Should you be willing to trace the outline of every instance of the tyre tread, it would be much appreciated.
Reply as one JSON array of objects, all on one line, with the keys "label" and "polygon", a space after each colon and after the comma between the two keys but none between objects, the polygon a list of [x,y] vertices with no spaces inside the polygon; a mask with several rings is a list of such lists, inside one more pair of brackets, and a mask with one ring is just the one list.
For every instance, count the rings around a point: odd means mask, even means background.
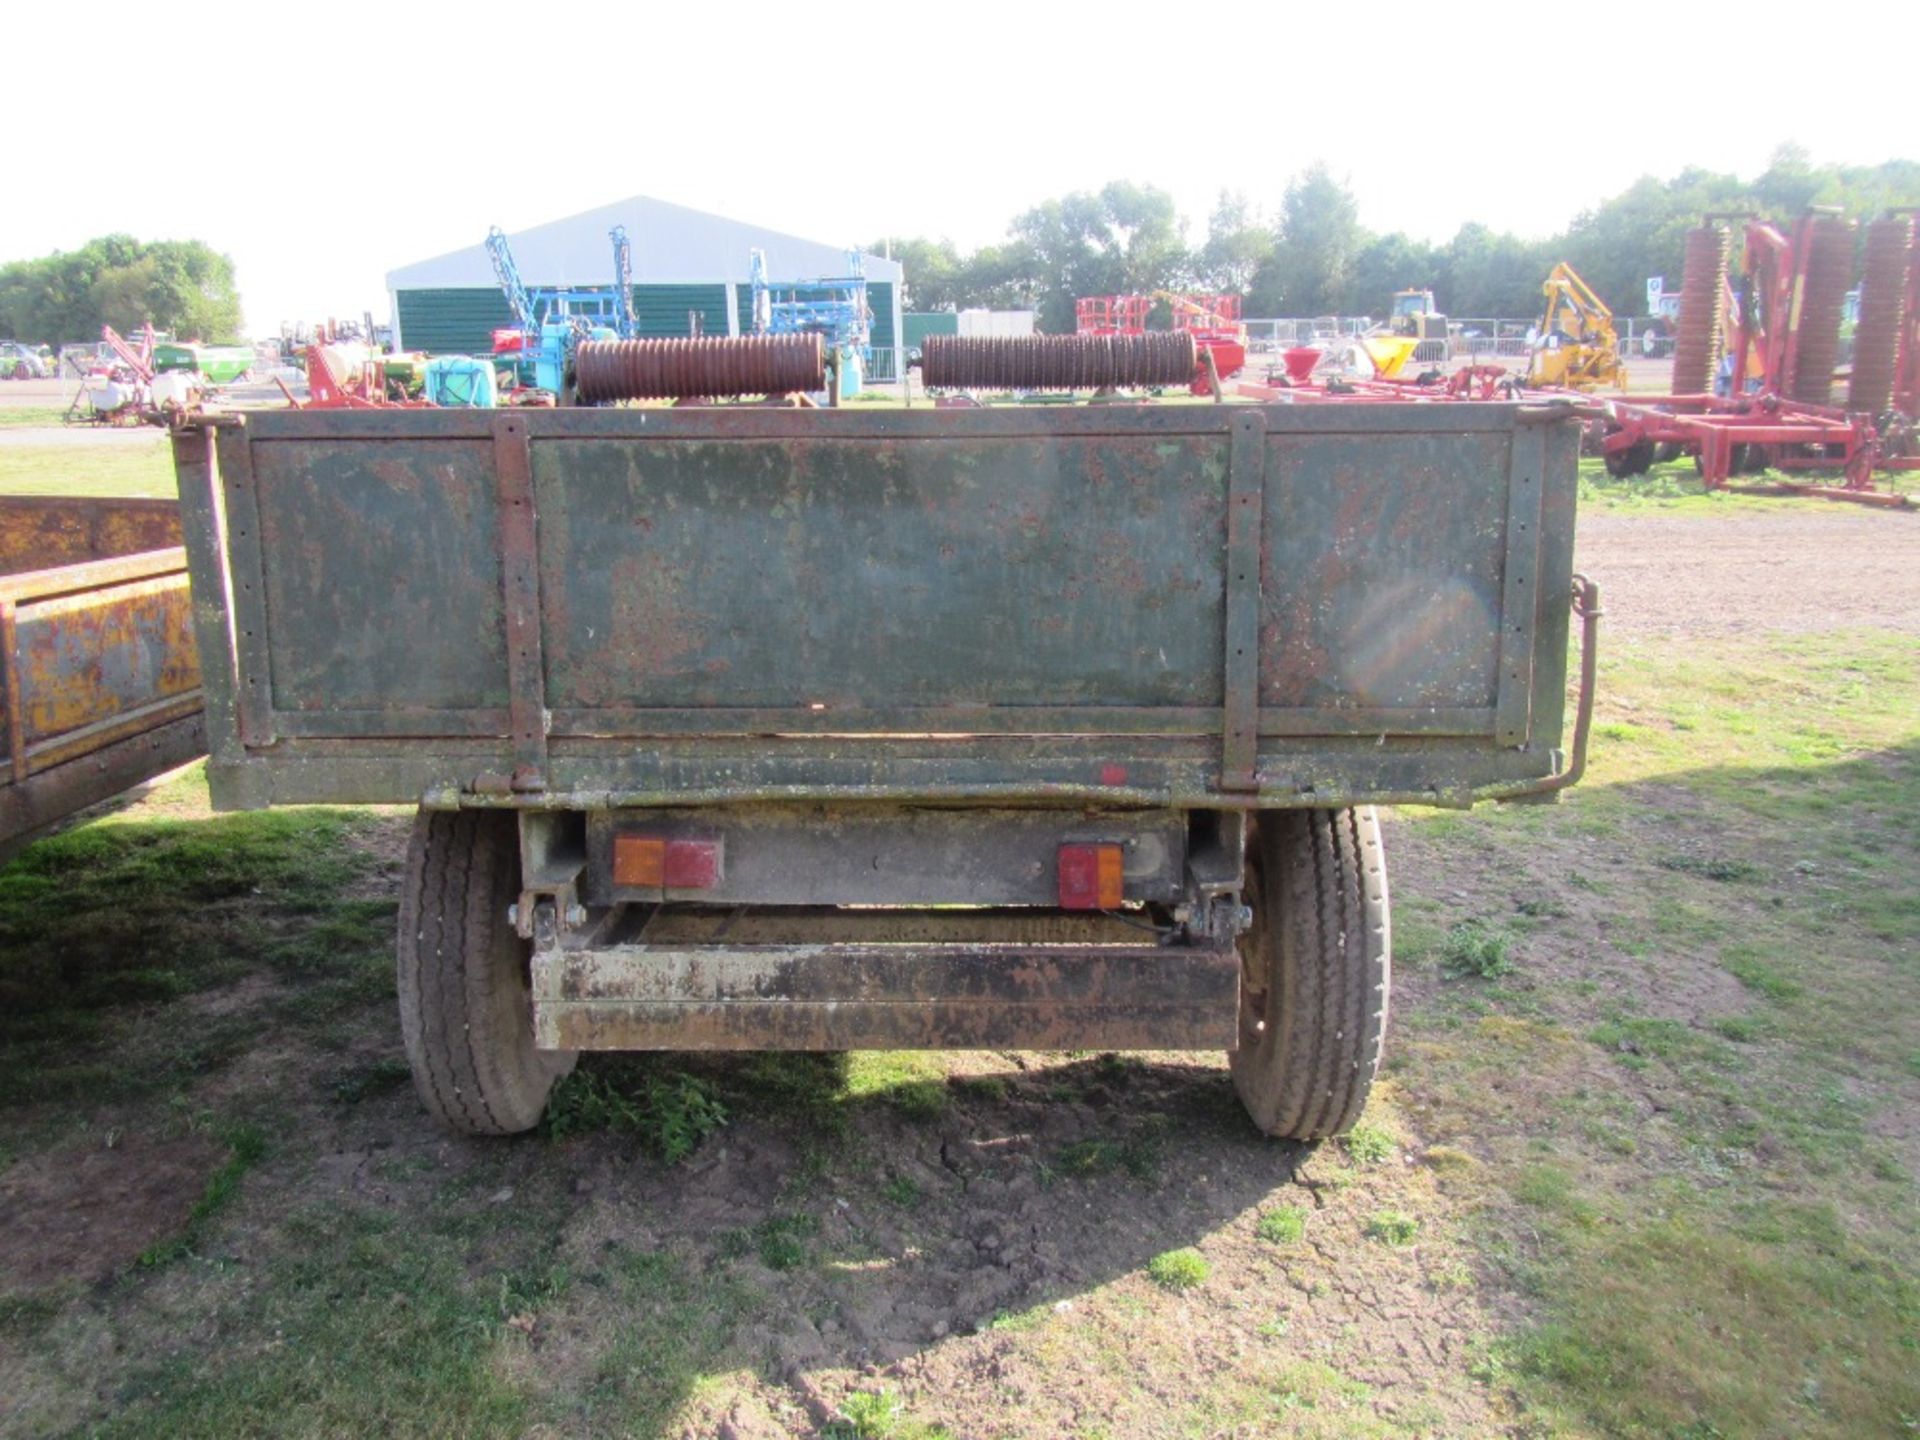
[{"label": "tyre tread", "polygon": [[1269,821],[1261,845],[1255,904],[1266,912],[1252,943],[1270,998],[1267,1028],[1232,1057],[1235,1082],[1252,1117],[1268,1134],[1311,1141],[1343,1133],[1359,1119],[1382,1057],[1390,989],[1391,937],[1384,855],[1372,809],[1286,811]]},{"label": "tyre tread", "polygon": [[398,929],[397,972],[403,1036],[417,1091],[426,1108],[451,1129],[474,1136],[518,1133],[537,1123],[548,1093],[567,1062],[533,1052],[530,1021],[505,930],[506,893],[513,888],[517,857],[512,816],[473,811],[421,812],[416,820],[404,879]]}]

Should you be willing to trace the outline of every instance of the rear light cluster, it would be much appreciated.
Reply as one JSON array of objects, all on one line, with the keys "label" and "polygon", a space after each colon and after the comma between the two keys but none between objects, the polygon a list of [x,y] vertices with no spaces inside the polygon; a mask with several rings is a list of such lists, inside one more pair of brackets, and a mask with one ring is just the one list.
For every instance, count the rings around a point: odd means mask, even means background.
[{"label": "rear light cluster", "polygon": [[721,841],[625,834],[616,836],[613,845],[613,876],[616,886],[649,889],[711,889],[719,884],[722,873],[723,849]]},{"label": "rear light cluster", "polygon": [[1123,847],[1118,844],[1066,844],[1058,849],[1058,904],[1064,910],[1117,909],[1124,900]]},{"label": "rear light cluster", "polygon": [[[613,843],[613,881],[621,889],[666,890],[701,890],[717,888],[723,876],[723,841],[628,833],[615,836]],[[1117,843],[1074,843],[1061,845],[1057,852],[1057,899],[1061,909],[1082,911],[1116,909],[1124,904],[1124,847]]]}]

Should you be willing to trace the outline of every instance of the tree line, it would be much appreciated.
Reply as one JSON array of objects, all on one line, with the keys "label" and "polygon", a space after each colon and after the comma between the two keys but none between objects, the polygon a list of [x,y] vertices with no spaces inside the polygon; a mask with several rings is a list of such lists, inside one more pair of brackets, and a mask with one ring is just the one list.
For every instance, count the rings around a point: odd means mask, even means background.
[{"label": "tree line", "polygon": [[1171,195],[1155,187],[1120,181],[1046,202],[1013,218],[1005,240],[963,255],[950,241],[919,237],[890,241],[892,256],[904,265],[909,309],[1034,309],[1043,332],[1072,331],[1078,296],[1191,289],[1240,295],[1248,316],[1386,315],[1396,289],[1431,289],[1442,312],[1455,317],[1520,318],[1541,310],[1541,284],[1556,261],[1567,260],[1618,315],[1644,314],[1646,279],[1663,275],[1670,292],[1679,288],[1684,234],[1708,212],[1750,212],[1789,219],[1810,204],[1838,205],[1857,218],[1868,218],[1891,206],[1920,204],[1920,161],[1892,160],[1873,166],[1816,166],[1798,146],[1782,146],[1762,174],[1750,180],[1692,167],[1667,180],[1648,176],[1576,217],[1551,238],[1529,239],[1468,222],[1445,244],[1364,228],[1350,187],[1318,161],[1295,175],[1270,209],[1242,191],[1222,192],[1207,221],[1204,240],[1192,245]]},{"label": "tree line", "polygon": [[104,324],[128,334],[146,322],[182,338],[220,344],[238,339],[243,317],[231,259],[198,240],[145,242],[121,233],[91,240],[74,251],[0,265],[0,338],[54,344],[98,339]]}]

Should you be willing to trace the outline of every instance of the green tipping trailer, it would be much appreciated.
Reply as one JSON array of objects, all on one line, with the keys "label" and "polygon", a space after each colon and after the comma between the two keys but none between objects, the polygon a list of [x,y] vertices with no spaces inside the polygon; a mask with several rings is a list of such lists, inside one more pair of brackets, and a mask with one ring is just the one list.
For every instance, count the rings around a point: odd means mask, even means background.
[{"label": "green tipping trailer", "polygon": [[[1312,1139],[1352,1125],[1380,1059],[1390,968],[1388,897],[1374,804],[1545,798],[1578,777],[1592,692],[1593,593],[1571,570],[1579,422],[1568,405],[1486,404],[1053,406],[834,412],[742,407],[274,413],[205,417],[174,436],[207,700],[212,798],[222,808],[341,802],[418,804],[398,935],[402,1026],[422,1099],[457,1130],[503,1134],[536,1124],[552,1086],[583,1049],[1223,1048],[1253,1119],[1269,1133]],[[1574,725],[1567,717],[1569,628],[1586,622]]]}]

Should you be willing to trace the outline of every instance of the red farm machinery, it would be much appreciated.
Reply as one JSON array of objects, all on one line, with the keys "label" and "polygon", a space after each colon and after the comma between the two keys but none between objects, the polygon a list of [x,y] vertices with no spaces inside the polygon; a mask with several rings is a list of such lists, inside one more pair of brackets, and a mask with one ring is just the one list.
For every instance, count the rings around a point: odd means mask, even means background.
[{"label": "red farm machinery", "polygon": [[1242,322],[1240,297],[1228,294],[1177,293],[1162,291],[1153,293],[1081,297],[1076,302],[1076,333],[1083,336],[1146,336],[1149,318],[1156,304],[1163,302],[1170,308],[1170,330],[1192,335],[1196,356],[1196,369],[1188,384],[1196,396],[1216,392],[1220,381],[1235,375],[1245,367],[1248,352],[1245,326]]},{"label": "red farm machinery", "polygon": [[[1670,395],[1611,397],[1601,447],[1609,472],[1619,478],[1644,474],[1655,462],[1691,455],[1709,489],[1730,488],[1733,477],[1773,469],[1837,476],[1838,484],[1798,483],[1740,488],[1898,506],[1905,497],[1874,489],[1874,471],[1920,468],[1915,439],[1916,375],[1920,367],[1920,258],[1912,211],[1894,212],[1859,229],[1836,211],[1815,207],[1789,225],[1747,216],[1710,216],[1688,235]],[[1853,357],[1843,399],[1836,400],[1836,374],[1857,244],[1864,256]],[[1734,274],[1732,221],[1741,227],[1740,267]]]}]

